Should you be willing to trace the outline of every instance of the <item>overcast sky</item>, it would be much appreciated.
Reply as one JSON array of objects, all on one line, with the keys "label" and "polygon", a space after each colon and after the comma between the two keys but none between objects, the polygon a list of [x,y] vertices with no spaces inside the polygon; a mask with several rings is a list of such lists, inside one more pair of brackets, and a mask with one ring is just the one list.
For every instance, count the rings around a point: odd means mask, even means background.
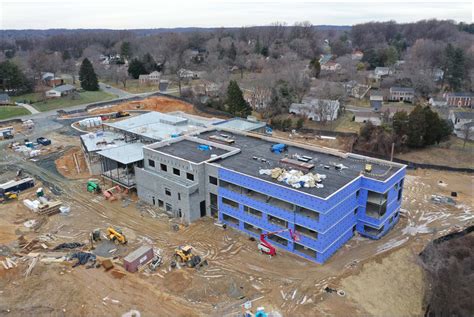
[{"label": "overcast sky", "polygon": [[0,29],[9,29],[87,28],[133,29],[137,28],[204,27],[237,26],[266,25],[276,21],[292,24],[296,21],[309,21],[313,24],[348,25],[370,21],[381,21],[394,20],[398,22],[409,22],[425,19],[451,19],[456,21],[473,22],[473,1],[424,1],[410,0],[386,1],[378,0],[354,1],[350,0],[340,1],[282,0],[278,1],[264,0],[255,1],[245,0],[80,0],[0,0]]}]

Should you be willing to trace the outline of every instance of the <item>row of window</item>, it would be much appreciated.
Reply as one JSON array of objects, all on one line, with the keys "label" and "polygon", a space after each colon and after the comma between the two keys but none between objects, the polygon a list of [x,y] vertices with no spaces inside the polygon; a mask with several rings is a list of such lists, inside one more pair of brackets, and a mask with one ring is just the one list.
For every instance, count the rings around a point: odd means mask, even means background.
[{"label": "row of window", "polygon": [[[166,164],[160,163],[160,170],[166,172],[168,171],[168,167]],[[186,173],[186,178],[189,180],[194,181],[194,174],[187,172]],[[177,168],[173,168],[172,170],[173,174],[179,176],[181,175],[181,171]],[[155,167],[155,161],[151,159],[148,159],[148,165],[151,167]]]},{"label": "row of window", "polygon": [[[294,250],[316,259],[317,257],[317,252],[314,250],[296,242],[293,243]],[[285,247],[289,246],[288,245],[288,241],[285,239],[277,235],[270,235],[266,238]],[[263,230],[248,223],[244,222],[244,229],[255,234],[260,235]],[[223,220],[227,222],[235,225],[239,225],[239,220],[227,214],[223,213]],[[317,234],[315,231],[314,233],[317,238]],[[304,232],[304,234],[308,234],[308,232]],[[311,230],[308,231],[311,233]]]}]

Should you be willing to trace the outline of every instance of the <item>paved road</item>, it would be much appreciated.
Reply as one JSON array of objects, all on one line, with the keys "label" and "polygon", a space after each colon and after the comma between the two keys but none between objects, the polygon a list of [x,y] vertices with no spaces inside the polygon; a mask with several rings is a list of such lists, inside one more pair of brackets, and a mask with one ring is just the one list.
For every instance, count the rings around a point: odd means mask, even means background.
[{"label": "paved road", "polygon": [[107,85],[103,83],[99,83],[100,89],[104,91],[105,92],[112,94],[117,95],[118,98],[125,98],[134,96],[134,94],[132,94],[124,90]]}]

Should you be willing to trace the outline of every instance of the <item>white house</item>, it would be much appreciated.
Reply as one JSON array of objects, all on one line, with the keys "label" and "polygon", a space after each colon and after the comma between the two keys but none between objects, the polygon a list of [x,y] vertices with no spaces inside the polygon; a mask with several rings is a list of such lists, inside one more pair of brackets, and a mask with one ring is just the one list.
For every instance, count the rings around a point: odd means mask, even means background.
[{"label": "white house", "polygon": [[139,75],[139,83],[142,84],[153,84],[157,85],[160,83],[161,73],[157,71],[153,71],[153,72],[149,74],[145,74]]},{"label": "white house", "polygon": [[380,77],[382,77],[387,76],[391,74],[391,71],[389,67],[376,67],[374,71],[375,76]]},{"label": "white house", "polygon": [[340,106],[339,100],[313,99],[309,98],[305,98],[302,103],[294,103],[290,105],[289,113],[297,115],[301,115],[306,117],[311,120],[316,121],[332,121],[337,119]]},{"label": "white house", "polygon": [[474,112],[460,111],[455,111],[451,110],[448,117],[452,122],[454,126],[454,133],[459,137],[464,139],[466,136],[466,132],[468,135],[468,139],[473,140],[474,138]]},{"label": "white house", "polygon": [[50,90],[46,91],[46,93],[45,93],[47,98],[58,98],[67,95],[75,90],[75,87],[71,85],[68,84],[64,85],[58,86]]},{"label": "white house", "polygon": [[370,121],[372,124],[378,126],[382,124],[381,114],[376,112],[370,111],[358,111],[354,112],[354,121],[360,123],[366,123]]},{"label": "white house", "polygon": [[333,61],[329,61],[324,64],[321,65],[321,70],[332,71],[336,71],[341,69],[341,65],[340,64]]},{"label": "white house", "polygon": [[199,74],[190,70],[182,69],[181,68],[178,72],[178,76],[182,79],[197,79],[199,78]]}]

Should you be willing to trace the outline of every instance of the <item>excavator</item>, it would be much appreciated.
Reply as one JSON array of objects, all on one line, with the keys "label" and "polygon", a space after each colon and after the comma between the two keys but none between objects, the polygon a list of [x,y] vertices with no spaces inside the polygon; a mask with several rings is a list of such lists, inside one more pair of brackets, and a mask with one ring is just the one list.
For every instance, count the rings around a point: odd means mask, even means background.
[{"label": "excavator", "polygon": [[264,233],[260,234],[260,241],[257,246],[261,253],[267,254],[271,256],[275,256],[276,254],[276,248],[271,245],[266,239],[267,237],[280,233],[284,232],[289,231],[291,237],[293,241],[299,241],[299,237],[296,232],[291,229],[284,229],[277,231]]},{"label": "excavator", "polygon": [[115,242],[117,244],[126,244],[127,242],[127,240],[125,236],[120,229],[111,227],[108,227],[107,230],[107,238],[111,241]]}]

